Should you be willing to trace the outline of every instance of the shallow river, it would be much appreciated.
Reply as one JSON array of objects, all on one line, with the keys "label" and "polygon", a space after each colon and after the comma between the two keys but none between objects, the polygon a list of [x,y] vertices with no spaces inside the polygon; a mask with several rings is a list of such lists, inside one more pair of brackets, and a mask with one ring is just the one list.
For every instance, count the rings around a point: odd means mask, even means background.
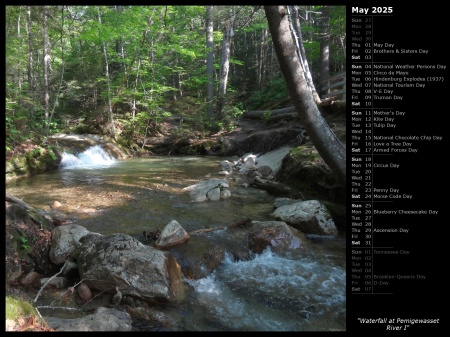
[{"label": "shallow river", "polygon": [[[90,231],[105,234],[122,232],[142,240],[142,232],[147,230],[162,229],[172,220],[177,220],[185,230],[225,226],[246,218],[261,221],[273,220],[270,215],[274,209],[273,204],[275,197],[262,190],[230,183],[231,199],[196,203],[190,201],[189,196],[181,192],[182,188],[210,178],[219,178],[219,162],[226,158],[212,157],[159,157],[135,158],[119,161],[109,157],[97,149],[91,150],[90,156],[83,158],[67,157],[67,166],[54,171],[7,183],[6,191],[34,207],[46,210],[58,218],[84,226]],[[345,233],[334,239],[320,240],[312,237],[312,250],[307,254],[291,254],[285,258],[267,250],[248,261],[235,261],[227,254],[218,270],[198,281],[185,279],[189,292],[183,301],[174,302],[158,309],[173,317],[177,322],[173,329],[181,331],[229,331],[233,330],[284,331],[327,331],[346,330],[346,282]],[[217,230],[209,233],[215,241],[228,234],[226,230]],[[132,330],[149,331],[154,328],[137,322]],[[53,212],[50,206],[55,200],[63,205]]]}]

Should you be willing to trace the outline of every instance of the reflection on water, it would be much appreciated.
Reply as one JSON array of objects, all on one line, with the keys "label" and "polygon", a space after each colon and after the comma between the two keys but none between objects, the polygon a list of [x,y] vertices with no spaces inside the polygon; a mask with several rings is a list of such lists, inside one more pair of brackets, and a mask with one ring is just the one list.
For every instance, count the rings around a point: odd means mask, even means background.
[{"label": "reflection on water", "polygon": [[81,177],[79,172],[75,172],[71,170],[68,170],[62,173],[61,177],[62,183],[67,186],[73,186],[83,184],[88,185],[95,184],[99,184],[103,183],[106,179],[104,177],[87,173],[82,176]]},{"label": "reflection on water", "polygon": [[[222,201],[193,203],[181,189],[202,180],[218,177],[219,163],[224,158],[210,157],[152,157],[128,159],[93,169],[85,166],[69,169],[62,169],[10,182],[6,186],[7,192],[38,208],[44,209],[92,231],[105,235],[120,232],[139,238],[143,230],[161,229],[172,220],[176,220],[187,230],[224,226],[248,217],[258,221],[272,220],[273,204],[275,197],[262,190],[230,183],[231,198]],[[234,261],[228,254],[220,267],[210,275],[200,280],[186,280],[190,293],[182,303],[171,303],[161,309],[176,319],[180,324],[173,329],[196,331],[245,330],[290,331],[324,331],[345,329],[345,239],[340,237],[336,239],[312,240],[312,245],[319,248],[301,256],[282,257],[267,250],[248,261]],[[57,210],[50,210],[49,206],[55,199],[63,205]],[[216,231],[215,235],[228,235],[226,230]],[[141,325],[140,330],[151,329]]]},{"label": "reflection on water", "polygon": [[84,167],[58,170],[7,183],[7,191],[37,208],[48,209],[50,204],[55,200],[59,201],[63,206],[57,210],[64,212],[69,220],[80,224],[92,231],[107,234],[121,232],[134,236],[153,228],[161,229],[172,220],[177,220],[186,230],[222,226],[235,222],[251,215],[253,220],[266,220],[273,208],[274,197],[264,191],[252,188],[246,189],[238,185],[230,187],[233,194],[232,198],[216,202],[193,203],[186,194],[181,193],[183,188],[203,180],[218,177],[220,159],[204,157],[154,157],[150,158],[132,158],[101,169],[91,169]]}]

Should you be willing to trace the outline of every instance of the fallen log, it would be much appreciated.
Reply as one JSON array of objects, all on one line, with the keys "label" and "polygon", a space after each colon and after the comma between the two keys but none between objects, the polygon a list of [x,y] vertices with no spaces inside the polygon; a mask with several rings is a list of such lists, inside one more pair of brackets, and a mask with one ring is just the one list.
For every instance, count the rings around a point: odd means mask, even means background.
[{"label": "fallen log", "polygon": [[34,208],[29,205],[25,202],[18,198],[11,195],[7,193],[6,194],[6,201],[17,204],[18,205],[28,210],[34,210]]},{"label": "fallen log", "polygon": [[270,123],[274,123],[281,120],[290,120],[299,118],[298,114],[295,112],[293,113],[288,113],[271,116],[268,121]]},{"label": "fallen log", "polygon": [[29,211],[30,218],[34,221],[41,226],[41,230],[42,228],[42,223],[40,219],[36,216],[35,215],[39,214],[39,216],[44,218],[51,224],[55,226],[59,226],[63,224],[65,222],[41,213],[33,207],[27,204],[27,203],[16,197],[7,193],[6,196],[6,201],[12,203],[16,204],[21,207]]},{"label": "fallen log", "polygon": [[273,110],[263,110],[249,111],[244,113],[242,117],[245,119],[260,119],[267,114],[270,114],[271,118],[273,116],[292,113],[296,112],[296,108],[293,106],[290,107]]},{"label": "fallen log", "polygon": [[[293,106],[284,108],[272,110],[258,110],[245,112],[241,118],[248,119],[260,119],[268,115],[270,119],[275,116],[284,115],[286,114],[287,118],[292,117],[292,114],[297,114],[296,108]],[[318,106],[319,108],[323,108],[329,113],[333,114],[347,111],[346,110],[346,101],[340,100],[336,100],[334,96],[323,100]]]},{"label": "fallen log", "polygon": [[174,137],[170,136],[164,136],[160,137],[149,137],[145,138],[145,145],[163,145],[167,146],[171,145],[184,146],[192,145],[193,144],[195,140],[187,137],[182,138],[178,139]]}]

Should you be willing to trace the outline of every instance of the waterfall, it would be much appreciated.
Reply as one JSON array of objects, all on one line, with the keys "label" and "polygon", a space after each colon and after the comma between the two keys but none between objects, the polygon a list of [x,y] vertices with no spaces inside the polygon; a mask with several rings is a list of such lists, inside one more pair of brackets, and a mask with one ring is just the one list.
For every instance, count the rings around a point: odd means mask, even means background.
[{"label": "waterfall", "polygon": [[63,169],[74,169],[78,168],[87,169],[95,169],[108,167],[113,165],[122,159],[127,159],[127,154],[115,144],[100,137],[102,136],[85,134],[84,135],[64,134],[57,134],[48,138],[59,150],[58,151],[61,157],[61,161],[59,167]]},{"label": "waterfall", "polygon": [[82,152],[75,155],[65,151],[63,152],[60,167],[64,169],[82,168],[87,169],[94,169],[111,166],[117,163],[117,159],[116,159],[104,150],[101,145],[96,145],[89,148]]}]

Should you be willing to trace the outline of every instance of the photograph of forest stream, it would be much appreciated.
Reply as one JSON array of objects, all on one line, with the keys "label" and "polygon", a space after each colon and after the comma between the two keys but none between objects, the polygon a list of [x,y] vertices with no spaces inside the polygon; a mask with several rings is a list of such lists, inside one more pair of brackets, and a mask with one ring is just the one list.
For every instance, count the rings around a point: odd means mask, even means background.
[{"label": "photograph of forest stream", "polygon": [[5,139],[6,155],[5,279],[6,331],[285,331],[319,332],[346,331],[346,6],[156,5],[136,6],[6,5]]}]

